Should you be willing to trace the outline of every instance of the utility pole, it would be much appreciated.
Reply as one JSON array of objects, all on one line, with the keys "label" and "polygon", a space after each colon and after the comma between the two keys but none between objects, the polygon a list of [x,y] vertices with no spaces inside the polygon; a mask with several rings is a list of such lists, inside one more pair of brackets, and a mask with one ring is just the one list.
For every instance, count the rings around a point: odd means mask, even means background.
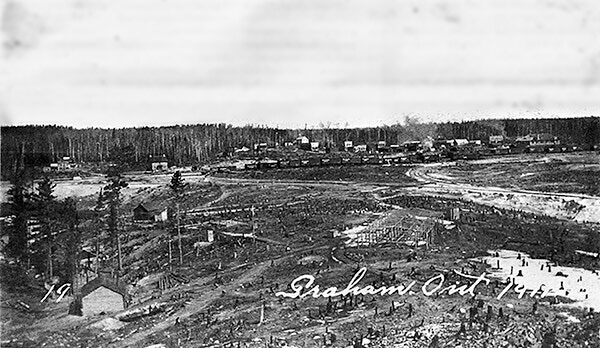
[{"label": "utility pole", "polygon": [[169,269],[171,272],[172,268],[172,245],[171,236],[169,232],[168,237],[168,247],[169,265]]},{"label": "utility pole", "polygon": [[260,316],[259,325],[263,323],[264,319],[264,316],[265,304],[263,300],[261,304],[261,309]]},{"label": "utility pole", "polygon": [[123,270],[122,263],[122,251],[121,244],[120,233],[117,232],[117,239],[118,257],[118,267],[119,271],[121,271]]},{"label": "utility pole", "polygon": [[96,275],[98,274],[99,264],[99,238],[97,235],[96,240],[96,247],[95,264],[95,271]]},{"label": "utility pole", "polygon": [[183,264],[183,260],[182,243],[181,238],[180,219],[180,206],[179,202],[176,203],[177,215],[177,228],[178,240],[179,260],[179,264],[181,265]]}]

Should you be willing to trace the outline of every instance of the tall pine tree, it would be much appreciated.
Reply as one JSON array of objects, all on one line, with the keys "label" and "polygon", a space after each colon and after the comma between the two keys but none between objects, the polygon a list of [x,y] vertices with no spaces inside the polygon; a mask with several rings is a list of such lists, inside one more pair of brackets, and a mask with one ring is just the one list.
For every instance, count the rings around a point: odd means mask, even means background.
[{"label": "tall pine tree", "polygon": [[173,175],[170,182],[169,187],[171,191],[176,204],[176,226],[178,238],[179,262],[180,265],[183,264],[183,256],[181,236],[181,228],[180,205],[183,198],[184,193],[187,186],[183,179],[180,171],[176,171]]},{"label": "tall pine tree", "polygon": [[61,215],[61,222],[64,226],[65,230],[64,239],[64,245],[66,257],[64,266],[65,270],[65,276],[67,281],[71,283],[73,289],[79,288],[78,279],[80,254],[81,250],[81,236],[78,227],[79,219],[75,202],[72,198],[67,198],[60,203],[59,211]]},{"label": "tall pine tree", "polygon": [[95,266],[94,273],[98,274],[100,259],[99,255],[100,253],[100,238],[104,229],[104,215],[106,208],[106,199],[103,192],[103,188],[101,188],[99,192],[98,197],[96,201],[96,205],[94,207],[94,222],[97,227],[95,238]]},{"label": "tall pine tree", "polygon": [[104,188],[103,192],[109,208],[108,227],[113,247],[116,246],[118,254],[118,269],[120,272],[123,268],[122,261],[122,254],[120,236],[120,206],[122,203],[121,190],[129,185],[125,182],[119,171],[109,171],[109,182]]},{"label": "tall pine tree", "polygon": [[27,260],[29,255],[28,246],[28,221],[30,216],[31,206],[31,195],[27,187],[27,182],[24,170],[19,170],[12,178],[11,182],[12,186],[8,192],[10,199],[10,207],[14,217],[12,221],[7,248],[8,255],[15,258],[21,264]]},{"label": "tall pine tree", "polygon": [[56,185],[46,176],[38,185],[36,199],[37,197],[38,215],[41,235],[44,240],[45,258],[45,273],[48,279],[54,275],[53,251],[54,245],[54,232],[57,218],[56,210],[55,198],[53,195],[53,191]]}]

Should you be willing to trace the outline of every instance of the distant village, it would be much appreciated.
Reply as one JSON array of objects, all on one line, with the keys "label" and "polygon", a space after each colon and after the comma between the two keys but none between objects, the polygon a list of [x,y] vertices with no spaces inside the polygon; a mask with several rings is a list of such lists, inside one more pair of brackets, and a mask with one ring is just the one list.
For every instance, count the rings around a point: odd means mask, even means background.
[{"label": "distant village", "polygon": [[[557,137],[547,133],[543,133],[512,137],[493,135],[486,139],[434,139],[430,137],[421,141],[408,141],[398,144],[391,144],[385,141],[369,143],[356,143],[352,141],[345,141],[339,144],[329,141],[316,141],[300,134],[295,140],[280,143],[266,142],[247,144],[234,148],[210,165],[191,165],[191,171],[217,171],[301,167],[339,165],[379,164],[383,165],[436,162],[446,160],[473,160],[487,156],[532,153],[564,153],[584,150],[582,146],[564,143]],[[80,179],[76,174],[81,168],[74,158],[65,156],[45,167],[42,172],[62,174],[71,177],[75,180]],[[148,156],[145,171],[158,173],[168,171],[174,167],[165,154]]]},{"label": "distant village", "polygon": [[531,134],[512,138],[501,135],[494,135],[485,140],[477,139],[436,139],[428,138],[422,141],[407,141],[400,144],[390,144],[385,141],[379,141],[375,143],[355,143],[351,141],[345,141],[341,144],[314,141],[305,136],[299,136],[295,141],[282,144],[266,143],[259,143],[234,149],[227,160],[221,162],[210,168],[216,171],[257,169],[342,165],[378,164],[383,165],[436,162],[446,160],[469,160],[478,159],[486,156],[531,153],[555,153],[581,151],[583,147],[573,144],[563,144],[558,137],[548,134]]}]

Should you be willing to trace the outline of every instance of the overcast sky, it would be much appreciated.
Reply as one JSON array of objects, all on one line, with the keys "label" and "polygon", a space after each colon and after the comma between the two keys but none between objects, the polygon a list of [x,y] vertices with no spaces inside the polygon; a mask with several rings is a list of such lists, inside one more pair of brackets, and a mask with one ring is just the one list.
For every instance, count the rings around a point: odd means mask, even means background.
[{"label": "overcast sky", "polygon": [[3,0],[1,36],[3,42],[0,72],[0,116],[3,124],[53,124],[110,127],[224,122],[236,125],[261,124],[284,127],[316,127],[321,123],[336,126],[372,126],[397,123],[407,115],[419,116],[424,122],[499,117],[562,117],[600,115],[600,7],[598,0],[582,1],[563,0],[543,1],[514,0],[494,1],[468,0],[435,1],[295,0],[252,1],[198,0]]}]

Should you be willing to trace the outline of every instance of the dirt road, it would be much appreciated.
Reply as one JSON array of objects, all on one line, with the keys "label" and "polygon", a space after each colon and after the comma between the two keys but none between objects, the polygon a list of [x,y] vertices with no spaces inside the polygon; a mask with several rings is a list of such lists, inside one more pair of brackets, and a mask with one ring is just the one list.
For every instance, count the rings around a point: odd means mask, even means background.
[{"label": "dirt road", "polygon": [[[453,182],[452,177],[431,174],[430,169],[436,167],[452,164],[444,163],[429,164],[409,169],[406,174],[422,183],[419,189],[419,193],[458,195],[462,198],[476,202],[501,208],[514,209],[557,218],[582,222],[600,223],[600,197],[582,194],[549,192],[485,186],[481,187],[468,184]],[[568,208],[574,205],[578,207],[575,209]]]},{"label": "dirt road", "polygon": [[[451,177],[444,178],[439,176],[430,175],[429,169],[434,165],[423,165],[423,166],[411,168],[407,171],[406,175],[422,183],[425,183],[424,187],[430,187],[428,186],[455,189],[460,189],[469,192],[494,193],[511,194],[525,194],[543,197],[557,197],[577,199],[587,199],[600,200],[600,197],[582,194],[571,193],[549,192],[538,191],[518,189],[512,189],[497,187],[482,187],[453,182]],[[437,167],[442,164],[436,164]]]}]

